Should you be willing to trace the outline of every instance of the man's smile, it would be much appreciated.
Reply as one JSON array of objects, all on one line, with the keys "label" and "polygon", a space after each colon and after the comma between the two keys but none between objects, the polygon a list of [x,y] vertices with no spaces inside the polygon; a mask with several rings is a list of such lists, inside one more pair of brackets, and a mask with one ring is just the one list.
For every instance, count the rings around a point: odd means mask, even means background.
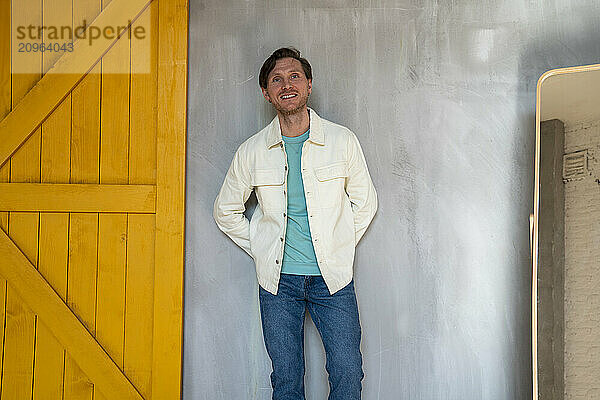
[{"label": "man's smile", "polygon": [[287,99],[294,98],[292,97],[297,97],[297,94],[286,94],[279,97],[284,100]]}]

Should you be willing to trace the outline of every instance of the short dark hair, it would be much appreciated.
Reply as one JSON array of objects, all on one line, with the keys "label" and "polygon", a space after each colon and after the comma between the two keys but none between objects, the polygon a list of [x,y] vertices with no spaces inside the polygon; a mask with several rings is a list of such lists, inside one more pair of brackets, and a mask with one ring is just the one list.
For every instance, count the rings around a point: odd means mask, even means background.
[{"label": "short dark hair", "polygon": [[290,57],[298,60],[301,64],[307,79],[312,79],[312,69],[310,63],[306,59],[301,57],[300,51],[292,47],[284,47],[276,50],[267,58],[260,69],[259,78],[259,83],[260,87],[266,89],[267,87],[268,75],[274,68],[278,59]]}]

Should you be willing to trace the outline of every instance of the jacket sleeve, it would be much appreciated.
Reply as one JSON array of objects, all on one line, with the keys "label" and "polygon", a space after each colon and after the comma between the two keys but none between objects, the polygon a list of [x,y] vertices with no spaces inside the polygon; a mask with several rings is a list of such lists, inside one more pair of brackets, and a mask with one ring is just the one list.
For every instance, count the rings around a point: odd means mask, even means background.
[{"label": "jacket sleeve", "polygon": [[345,188],[351,203],[352,210],[354,217],[355,241],[355,245],[357,245],[371,222],[376,212],[378,205],[377,195],[369,173],[363,152],[359,142],[355,134],[350,131],[348,146],[348,175]]},{"label": "jacket sleeve", "polygon": [[245,210],[245,203],[248,199],[253,189],[250,182],[250,176],[247,165],[244,162],[240,149],[238,148],[226,175],[221,189],[214,202],[213,215],[215,221],[220,230],[228,236],[241,248],[252,257],[249,235],[249,221],[243,213]]}]

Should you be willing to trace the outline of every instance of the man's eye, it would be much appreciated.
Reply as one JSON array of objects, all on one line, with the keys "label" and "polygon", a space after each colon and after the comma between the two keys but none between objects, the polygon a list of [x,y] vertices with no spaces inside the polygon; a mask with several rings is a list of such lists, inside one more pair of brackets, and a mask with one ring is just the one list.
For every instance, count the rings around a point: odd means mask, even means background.
[{"label": "man's eye", "polygon": [[281,78],[273,78],[273,82],[278,82],[280,79]]},{"label": "man's eye", "polygon": [[292,78],[296,78],[300,76],[298,74],[294,74],[293,73]]}]

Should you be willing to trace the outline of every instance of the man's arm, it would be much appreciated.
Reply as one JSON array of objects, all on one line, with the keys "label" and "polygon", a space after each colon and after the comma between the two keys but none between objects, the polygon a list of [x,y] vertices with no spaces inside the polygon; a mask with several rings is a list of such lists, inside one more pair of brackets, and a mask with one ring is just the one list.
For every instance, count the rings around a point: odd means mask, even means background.
[{"label": "man's arm", "polygon": [[348,176],[346,180],[345,188],[351,202],[352,210],[354,217],[355,239],[355,246],[359,242],[373,218],[377,209],[378,205],[377,195],[369,173],[364,155],[355,133],[351,132],[348,144],[349,163],[348,168]]},{"label": "man's arm", "polygon": [[252,257],[249,236],[249,220],[244,216],[245,204],[253,189],[250,183],[250,176],[247,167],[241,158],[240,149],[238,149],[235,154],[232,162],[226,175],[221,189],[214,202],[213,216],[218,227],[238,245]]}]

